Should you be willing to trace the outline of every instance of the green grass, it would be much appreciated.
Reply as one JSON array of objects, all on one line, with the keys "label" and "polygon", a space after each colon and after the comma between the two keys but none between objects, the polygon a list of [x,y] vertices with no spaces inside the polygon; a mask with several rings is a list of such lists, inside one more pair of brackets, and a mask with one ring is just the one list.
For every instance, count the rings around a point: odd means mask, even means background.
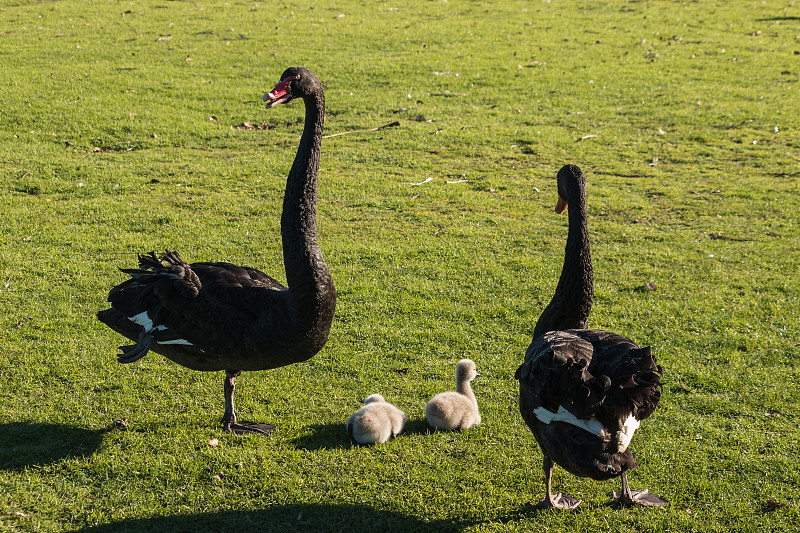
[{"label": "green grass", "polygon": [[[0,467],[0,531],[677,531],[792,531],[800,520],[800,363],[798,247],[800,213],[800,6],[780,1],[696,2],[437,1],[305,3],[253,2],[1,2],[0,7]],[[116,267],[134,265],[136,253],[175,247],[190,261],[228,260],[252,266],[284,279],[278,228],[282,190],[302,127],[302,104],[266,111],[260,99],[288,65],[314,69],[326,86],[328,134],[401,122],[399,127],[324,140],[319,210],[321,244],[339,290],[337,312],[328,346],[308,363],[241,376],[237,396],[242,419],[275,422],[279,429],[267,438],[221,435],[222,375],[191,372],[154,354],[131,366],[117,365],[114,350],[123,340],[95,319],[109,288],[124,278]],[[530,503],[542,494],[541,453],[518,413],[515,374],[539,314],[554,290],[563,257],[567,218],[554,215],[556,170],[568,162],[586,172],[597,295],[590,324],[650,345],[666,371],[662,404],[632,443],[640,466],[630,480],[672,501],[667,509],[618,509],[607,505],[616,482],[598,483],[556,471],[555,487],[585,500],[579,513],[537,512]],[[422,409],[429,396],[453,386],[454,364],[460,357],[474,358],[482,374],[475,384],[484,424],[464,433],[427,433]],[[380,392],[409,415],[408,432],[381,447],[352,448],[342,422],[372,392]]]}]

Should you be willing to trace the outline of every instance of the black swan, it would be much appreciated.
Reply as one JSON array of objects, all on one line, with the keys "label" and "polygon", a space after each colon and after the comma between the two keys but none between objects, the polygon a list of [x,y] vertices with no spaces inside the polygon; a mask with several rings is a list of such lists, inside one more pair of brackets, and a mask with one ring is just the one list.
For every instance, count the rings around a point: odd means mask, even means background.
[{"label": "black swan", "polygon": [[626,471],[637,466],[628,446],[641,421],[653,413],[660,399],[662,370],[648,348],[640,348],[631,340],[611,332],[585,329],[593,297],[593,276],[587,226],[585,178],[578,166],[566,165],[557,174],[558,197],[556,213],[568,208],[569,226],[563,269],[555,294],[536,324],[532,341],[515,376],[520,381],[520,412],[542,449],[546,494],[539,506],[573,510],[582,503],[574,497],[550,493],[554,462],[575,475],[600,480],[621,477],[623,491],[614,493],[614,501],[628,505],[664,506],[667,501],[644,490],[630,490]]},{"label": "black swan", "polygon": [[267,109],[299,97],[305,102],[305,123],[297,153],[287,179],[281,221],[281,231],[287,287],[256,269],[220,262],[185,263],[176,251],[168,251],[159,257],[153,252],[139,256],[139,269],[121,269],[132,278],[111,289],[108,298],[112,308],[98,312],[99,320],[137,344],[120,347],[119,363],[132,363],[152,350],[185,367],[200,371],[225,371],[224,392],[225,396],[224,431],[236,433],[269,433],[274,425],[237,423],[233,402],[235,378],[243,371],[271,369],[307,360],[320,351],[327,341],[334,314],[336,295],[334,284],[317,242],[316,209],[319,160],[324,118],[324,98],[321,83],[313,73],[305,68],[294,67],[286,70],[273,90],[264,96]]}]

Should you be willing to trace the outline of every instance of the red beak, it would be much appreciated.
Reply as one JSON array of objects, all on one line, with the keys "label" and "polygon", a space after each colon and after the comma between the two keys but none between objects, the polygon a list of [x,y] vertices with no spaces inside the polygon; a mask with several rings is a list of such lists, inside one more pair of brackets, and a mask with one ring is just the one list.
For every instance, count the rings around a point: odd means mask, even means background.
[{"label": "red beak", "polygon": [[266,107],[271,108],[275,106],[289,101],[293,98],[289,90],[289,86],[290,82],[301,77],[297,76],[284,79],[279,82],[272,91],[267,93],[263,96],[262,100],[267,103]]}]

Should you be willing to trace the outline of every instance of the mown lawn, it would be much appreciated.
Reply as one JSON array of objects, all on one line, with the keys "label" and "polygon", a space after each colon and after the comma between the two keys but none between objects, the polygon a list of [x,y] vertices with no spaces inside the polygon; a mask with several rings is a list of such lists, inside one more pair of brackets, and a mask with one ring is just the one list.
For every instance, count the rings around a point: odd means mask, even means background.
[{"label": "mown lawn", "polygon": [[[787,531],[800,530],[800,275],[800,5],[775,0],[730,2],[524,0],[364,2],[31,2],[0,0],[0,398],[0,531]],[[283,281],[279,220],[284,183],[302,128],[302,102],[265,111],[260,98],[292,64],[312,68],[326,86],[326,134],[353,132],[399,121],[399,125],[324,140],[318,205],[322,247],[338,288],[337,313],[327,347],[307,363],[241,376],[236,399],[242,418],[275,423],[278,429],[265,439],[221,434],[222,373],[193,373],[153,353],[134,365],[118,365],[115,354],[123,339],[94,319],[109,290],[142,251],[176,249],[189,261],[224,260],[257,267]],[[666,509],[619,509],[608,504],[617,482],[595,482],[556,471],[554,486],[585,501],[577,513],[537,511],[532,504],[543,492],[540,451],[518,413],[515,372],[561,271],[567,219],[554,214],[556,171],[565,163],[577,163],[587,175],[596,291],[590,326],[619,332],[652,349],[665,369],[663,401],[632,442],[640,468],[630,475],[632,487],[647,488],[672,502]],[[460,433],[430,433],[422,412],[429,396],[453,387],[454,365],[464,356],[475,360],[482,375],[474,383],[483,418],[482,426]],[[353,448],[342,423],[374,391],[406,411],[407,432],[383,446]]]}]

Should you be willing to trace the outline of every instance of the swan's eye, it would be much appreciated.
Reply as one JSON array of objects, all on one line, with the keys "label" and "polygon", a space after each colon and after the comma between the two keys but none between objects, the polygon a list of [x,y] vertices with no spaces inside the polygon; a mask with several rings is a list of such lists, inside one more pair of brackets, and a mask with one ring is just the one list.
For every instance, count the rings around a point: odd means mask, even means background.
[{"label": "swan's eye", "polygon": [[291,92],[291,83],[296,80],[298,80],[302,77],[299,74],[294,76],[288,77],[283,79],[279,82],[282,90],[287,92]]}]

